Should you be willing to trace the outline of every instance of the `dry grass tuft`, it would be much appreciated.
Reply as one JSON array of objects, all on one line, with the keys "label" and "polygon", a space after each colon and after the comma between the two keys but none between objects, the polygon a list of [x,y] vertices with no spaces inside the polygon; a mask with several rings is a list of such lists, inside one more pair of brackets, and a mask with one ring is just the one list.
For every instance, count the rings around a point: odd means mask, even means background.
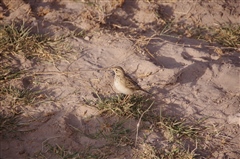
[{"label": "dry grass tuft", "polygon": [[0,131],[3,136],[8,136],[9,132],[12,132],[13,135],[21,126],[19,116],[23,113],[22,108],[28,106],[34,106],[37,102],[38,101],[40,96],[38,92],[30,90],[30,89],[19,88],[9,84],[2,84],[0,88],[0,111],[1,109],[0,118]]},{"label": "dry grass tuft", "polygon": [[14,134],[14,132],[16,132],[19,126],[18,121],[19,113],[15,112],[11,113],[7,114],[9,115],[0,114],[0,131],[1,137],[9,136],[9,134]]},{"label": "dry grass tuft", "polygon": [[141,95],[134,95],[130,96],[115,96],[107,98],[101,99],[99,96],[97,103],[96,102],[96,106],[101,112],[101,114],[105,114],[106,113],[110,115],[115,115],[129,118],[130,117],[139,118],[144,111],[152,102],[152,101],[149,97]]},{"label": "dry grass tuft", "polygon": [[46,36],[47,35],[34,34],[31,32],[32,28],[30,27],[26,27],[24,23],[19,26],[14,23],[12,23],[12,24],[4,26],[0,26],[0,57],[4,57],[4,58],[8,59],[17,55],[22,55],[20,56],[27,58],[25,59],[46,60],[55,60],[61,58],[61,55],[60,50],[61,50],[63,46],[61,45],[57,45],[61,42],[62,38],[56,39],[52,39]]},{"label": "dry grass tuft", "polygon": [[161,117],[160,121],[158,122],[157,123],[160,129],[163,129],[168,132],[169,136],[168,137],[169,140],[180,140],[186,137],[190,139],[194,140],[199,137],[201,133],[205,128],[201,126],[202,122],[203,121],[194,121],[194,123],[193,124],[187,123],[186,119],[184,118],[179,119],[172,117]]},{"label": "dry grass tuft", "polygon": [[44,150],[40,151],[42,152],[35,153],[35,157],[40,158],[53,158],[70,159],[78,159],[82,158],[93,159],[97,158],[96,159],[100,158],[103,159],[107,158],[101,150],[97,149],[92,149],[91,147],[87,146],[79,151],[74,151],[70,150],[66,147],[56,144],[52,145],[52,144],[47,143],[43,145],[44,149]]},{"label": "dry grass tuft", "polygon": [[194,38],[204,40],[210,43],[217,43],[221,45],[230,49],[236,49],[240,47],[240,27],[239,25],[229,24],[222,24],[218,26],[213,26],[209,27],[200,25],[194,26],[181,25],[177,25],[173,26],[171,30],[176,33],[190,38]]},{"label": "dry grass tuft", "polygon": [[[119,123],[115,125],[110,125],[109,128],[111,133],[108,134],[104,133],[105,139],[108,138],[111,143],[121,143],[121,145],[133,145],[133,141],[127,136],[136,133],[135,143],[135,147],[132,151],[133,158],[141,158],[139,159],[148,158],[168,158],[172,159],[177,158],[186,159],[184,158],[192,159],[198,156],[197,151],[201,151],[202,147],[200,145],[198,148],[198,143],[204,144],[204,135],[203,131],[206,130],[206,127],[202,126],[204,120],[198,120],[188,121],[184,118],[178,118],[170,116],[164,115],[160,115],[155,111],[153,111],[152,106],[155,107],[157,106],[153,104],[153,100],[147,97],[140,95],[135,95],[127,97],[121,96],[116,96],[103,99],[99,97],[98,101],[95,104],[95,108],[96,107],[100,110],[100,114],[106,116],[115,116],[120,117],[124,119],[133,118],[139,120],[135,130],[127,130],[123,127]],[[156,132],[160,132],[165,141],[161,140],[159,144],[162,144],[162,142],[167,142],[167,144],[163,144],[161,147],[145,142],[140,134],[142,128],[150,125],[151,125],[151,131]],[[115,144],[111,145],[114,146],[118,146]],[[102,131],[100,134],[104,134]],[[99,138],[99,133],[97,135]],[[129,140],[122,140],[127,139]]]},{"label": "dry grass tuft", "polygon": [[214,32],[215,32],[215,33],[212,38],[217,42],[222,45],[227,47],[231,47],[238,48],[240,47],[240,26],[238,25],[221,25],[221,27],[220,28],[216,28]]},{"label": "dry grass tuft", "polygon": [[0,26],[0,112],[0,130],[3,136],[7,135],[9,131],[10,132],[17,132],[18,127],[20,127],[19,122],[19,116],[22,112],[22,108],[28,106],[33,106],[39,101],[41,97],[40,92],[33,91],[32,87],[24,87],[23,82],[24,76],[29,72],[25,67],[21,67],[22,63],[29,59],[34,61],[39,60],[51,60],[59,58],[56,51],[52,47],[54,43],[44,36],[36,34],[31,34],[31,28],[25,26],[24,22],[21,26],[18,26],[13,23],[5,26]]}]

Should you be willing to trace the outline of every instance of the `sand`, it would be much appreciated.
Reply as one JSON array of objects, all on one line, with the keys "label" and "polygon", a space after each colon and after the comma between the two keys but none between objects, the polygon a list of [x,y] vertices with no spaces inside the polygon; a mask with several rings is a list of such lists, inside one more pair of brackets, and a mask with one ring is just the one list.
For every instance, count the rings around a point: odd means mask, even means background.
[{"label": "sand", "polygon": [[[13,20],[25,20],[29,25],[33,26],[36,32],[49,34],[57,37],[71,33],[75,30],[85,30],[87,34],[83,37],[67,37],[64,44],[72,46],[70,52],[64,53],[67,57],[55,62],[43,62],[35,64],[28,60],[22,60],[18,66],[23,69],[30,69],[35,74],[33,83],[26,82],[24,86],[34,88],[42,91],[44,95],[43,101],[35,106],[27,106],[23,108],[25,112],[22,116],[22,123],[28,125],[19,130],[26,133],[20,133],[16,137],[2,138],[0,142],[1,147],[0,158],[4,159],[19,158],[61,158],[48,153],[49,149],[48,144],[52,145],[57,144],[73,152],[79,151],[84,152],[89,147],[103,151],[115,152],[105,158],[131,158],[134,148],[130,146],[121,146],[117,149],[106,146],[108,142],[103,138],[95,139],[85,135],[94,133],[101,128],[103,123],[110,124],[119,119],[115,117],[108,118],[100,115],[98,109],[86,104],[85,100],[96,100],[95,92],[105,96],[113,96],[118,93],[112,85],[113,73],[106,68],[118,65],[124,68],[130,74],[137,79],[140,86],[154,94],[154,97],[159,104],[153,108],[159,111],[160,107],[167,114],[188,119],[192,118],[197,119],[206,118],[206,124],[216,127],[216,137],[222,136],[225,140],[223,144],[214,139],[211,144],[214,148],[205,155],[203,151],[200,156],[208,158],[240,158],[240,151],[240,78],[240,54],[236,50],[226,51],[221,56],[214,51],[214,47],[203,41],[185,37],[176,39],[163,35],[154,35],[152,30],[157,30],[156,25],[162,21],[156,20],[154,11],[160,6],[162,19],[169,18],[190,25],[199,20],[203,24],[211,26],[226,22],[239,23],[240,12],[239,3],[221,1],[181,1],[152,3],[144,0],[137,1],[133,0],[119,1],[98,1],[99,5],[95,11],[85,0],[73,1],[62,0],[64,1],[42,0],[36,2],[16,0],[7,1],[3,0],[1,4],[1,23],[6,24]],[[148,139],[149,143],[162,142],[163,137],[155,132],[151,132]],[[137,120],[130,119],[125,125],[135,131]],[[131,38],[122,33],[135,28],[137,36]],[[85,133],[77,133],[72,127],[79,129]],[[149,52],[140,47],[146,46]],[[35,83],[38,83],[38,88],[35,88]],[[144,129],[139,132],[143,134]]]}]

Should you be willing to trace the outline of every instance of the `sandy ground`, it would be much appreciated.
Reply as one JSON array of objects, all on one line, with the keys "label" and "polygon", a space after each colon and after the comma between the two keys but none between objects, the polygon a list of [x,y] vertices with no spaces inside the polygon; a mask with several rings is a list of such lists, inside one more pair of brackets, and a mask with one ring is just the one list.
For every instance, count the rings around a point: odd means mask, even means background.
[{"label": "sandy ground", "polygon": [[[119,119],[99,116],[98,110],[88,105],[83,101],[97,99],[93,94],[97,92],[103,96],[111,96],[117,93],[112,84],[113,74],[105,68],[117,65],[121,66],[130,74],[137,78],[140,85],[155,95],[155,99],[159,102],[158,106],[168,114],[174,115],[184,118],[207,118],[207,124],[214,125],[221,136],[225,139],[223,143],[210,143],[216,146],[208,153],[201,152],[202,158],[240,158],[240,100],[239,96],[240,80],[240,53],[235,51],[227,52],[221,56],[214,52],[205,42],[189,38],[174,39],[168,36],[153,35],[153,31],[157,29],[165,18],[195,26],[197,22],[212,26],[227,22],[240,23],[240,11],[238,2],[212,1],[167,1],[155,3],[146,0],[106,1],[100,1],[95,9],[89,5],[87,0],[77,1],[38,0],[34,2],[29,0],[10,0],[12,1],[2,0],[1,7],[1,23],[6,24],[13,20],[24,20],[38,32],[58,36],[71,33],[75,30],[85,30],[87,33],[85,37],[68,37],[65,42],[66,46],[70,44],[72,53],[66,53],[68,57],[55,63],[49,62],[44,62],[36,65],[24,60],[18,65],[23,69],[30,69],[35,75],[32,83],[25,79],[22,84],[26,87],[35,87],[35,83],[39,83],[37,89],[44,92],[45,100],[35,107],[24,107],[25,113],[22,118],[22,122],[29,125],[21,129],[26,133],[21,133],[15,137],[2,138],[0,142],[1,147],[0,158],[4,159],[19,158],[41,158],[40,152],[44,154],[48,149],[45,144],[56,144],[61,145],[71,151],[84,151],[89,147],[102,150],[107,148],[105,139],[93,139],[75,132],[72,127],[91,134],[97,131],[104,122],[110,124]],[[109,158],[131,158],[134,149],[129,146],[122,146],[118,149],[108,148],[112,153]],[[152,138],[147,140],[153,145],[163,137],[152,131]],[[127,127],[135,129],[137,120],[130,120],[126,123]],[[128,33],[129,29],[136,30],[135,37],[126,36],[123,32]],[[143,42],[150,52],[139,48]],[[160,13],[160,18],[156,19],[156,12]],[[137,40],[144,36],[150,39]],[[46,158],[55,158],[46,155]],[[105,13],[100,12],[105,9]]]}]

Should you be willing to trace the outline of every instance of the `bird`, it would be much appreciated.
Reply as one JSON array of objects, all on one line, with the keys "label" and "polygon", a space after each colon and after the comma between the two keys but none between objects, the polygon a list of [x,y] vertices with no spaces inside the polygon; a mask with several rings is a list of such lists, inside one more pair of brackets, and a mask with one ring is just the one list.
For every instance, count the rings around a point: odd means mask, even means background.
[{"label": "bird", "polygon": [[141,88],[130,76],[126,74],[123,68],[119,66],[116,66],[111,68],[114,72],[115,73],[114,80],[114,85],[117,90],[121,93],[125,94],[126,95],[132,95],[135,91],[140,90],[146,93],[150,94],[149,92]]}]

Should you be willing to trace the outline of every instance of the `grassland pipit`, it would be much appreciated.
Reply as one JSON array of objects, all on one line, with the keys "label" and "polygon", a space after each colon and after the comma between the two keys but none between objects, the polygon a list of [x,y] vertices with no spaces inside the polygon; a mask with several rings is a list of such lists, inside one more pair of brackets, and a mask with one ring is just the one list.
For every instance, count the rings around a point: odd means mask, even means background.
[{"label": "grassland pipit", "polygon": [[133,79],[126,74],[122,67],[118,66],[115,67],[112,67],[112,71],[113,70],[115,74],[114,81],[114,85],[117,90],[121,93],[128,95],[130,95],[134,93],[134,91],[140,90],[145,92],[148,93],[150,93],[140,87]]}]

